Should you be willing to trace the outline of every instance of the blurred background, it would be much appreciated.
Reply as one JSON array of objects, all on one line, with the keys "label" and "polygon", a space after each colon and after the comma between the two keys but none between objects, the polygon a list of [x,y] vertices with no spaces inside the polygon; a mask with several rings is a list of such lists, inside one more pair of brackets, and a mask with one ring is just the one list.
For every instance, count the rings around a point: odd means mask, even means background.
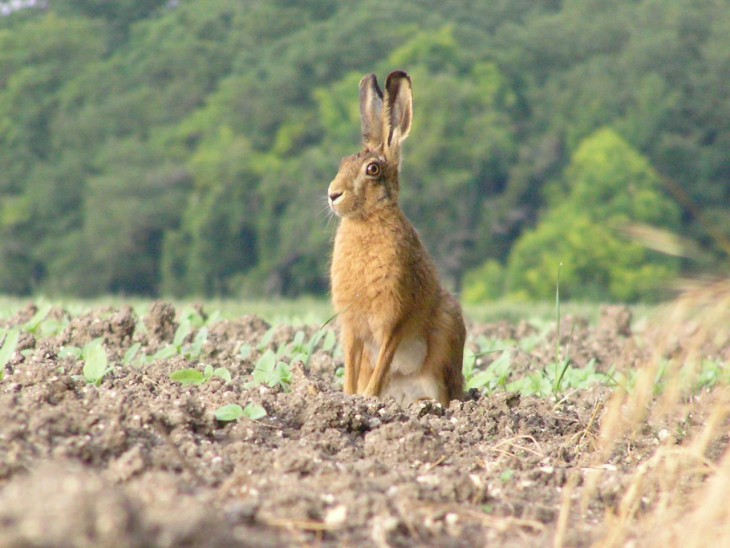
[{"label": "blurred background", "polygon": [[428,0],[406,2],[379,0],[293,2],[270,0],[48,0],[0,2],[0,294],[90,296],[104,295],[241,297],[327,295],[331,238],[337,223],[327,212],[325,193],[342,157],[359,149],[358,81],[365,73],[407,69],[414,88],[414,128],[404,150],[402,205],[423,236],[446,281],[469,304],[497,299],[548,300],[554,296],[559,264],[562,299],[651,303],[664,297],[676,279],[727,273],[730,249],[730,3],[726,0]]}]

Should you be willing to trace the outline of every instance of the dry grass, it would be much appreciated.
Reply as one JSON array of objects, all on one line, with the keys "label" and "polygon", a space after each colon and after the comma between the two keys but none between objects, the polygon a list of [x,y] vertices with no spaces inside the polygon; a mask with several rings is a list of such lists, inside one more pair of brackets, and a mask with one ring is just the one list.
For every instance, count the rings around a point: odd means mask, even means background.
[{"label": "dry grass", "polygon": [[[605,484],[613,478],[622,478],[610,510],[600,517],[602,525],[597,536],[592,535],[595,546],[730,546],[730,506],[725,502],[730,489],[730,451],[728,447],[730,408],[730,388],[725,384],[699,394],[693,391],[703,360],[711,359],[728,366],[730,362],[730,279],[686,288],[679,298],[659,312],[647,335],[653,347],[653,357],[638,370],[635,387],[630,391],[617,391],[608,402],[603,413],[596,449],[587,456],[585,466],[571,477],[564,489],[562,506],[554,542],[555,546],[572,545],[570,533],[577,523],[585,523],[590,517],[591,503],[605,496]],[[665,369],[661,386],[657,386],[657,376],[661,368]],[[655,448],[647,447],[648,439],[655,441]]]}]

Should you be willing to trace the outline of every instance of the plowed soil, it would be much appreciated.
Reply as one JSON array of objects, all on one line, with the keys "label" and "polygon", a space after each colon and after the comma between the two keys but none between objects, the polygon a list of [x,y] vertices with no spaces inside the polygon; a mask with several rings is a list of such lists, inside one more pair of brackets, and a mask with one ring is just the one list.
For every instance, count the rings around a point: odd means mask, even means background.
[{"label": "plowed soil", "polygon": [[[123,354],[136,342],[147,356],[172,343],[179,319],[170,304],[157,303],[140,319],[130,308],[98,310],[76,318],[57,308],[50,315],[65,324],[62,332],[45,338],[24,332],[0,384],[0,546],[286,546],[290,545],[409,546],[551,545],[569,476],[589,474],[589,461],[610,389],[604,387],[575,391],[553,398],[535,398],[503,393],[483,397],[475,392],[445,408],[434,402],[421,402],[405,409],[392,402],[343,395],[335,370],[343,364],[331,352],[315,351],[308,367],[292,362],[293,379],[290,391],[262,386],[246,388],[260,349],[243,359],[241,345],[257,346],[270,326],[257,316],[213,322],[200,358],[193,361],[177,356],[141,366],[122,365]],[[608,310],[597,327],[578,320],[561,331],[574,342],[572,354],[577,366],[594,360],[599,370],[612,364],[631,369],[641,359],[646,345],[631,331],[630,320],[622,309]],[[597,525],[616,502],[632,469],[655,448],[662,434],[661,425],[648,425],[629,453],[615,452],[611,472],[578,522],[568,527],[567,544],[588,546],[595,538]],[[62,351],[102,337],[112,368],[98,387],[87,383],[82,376],[83,361]],[[184,386],[169,379],[172,371],[206,365],[228,368],[232,377],[230,384],[215,376],[202,385]],[[213,411],[228,403],[262,405],[268,414],[261,419],[219,422]],[[515,362],[523,371],[542,368],[554,350],[554,334]],[[470,325],[470,336],[486,335],[517,339],[532,330],[529,325]],[[31,305],[0,326],[23,326],[36,311]],[[280,327],[268,346],[286,344],[294,335],[294,328]]]}]

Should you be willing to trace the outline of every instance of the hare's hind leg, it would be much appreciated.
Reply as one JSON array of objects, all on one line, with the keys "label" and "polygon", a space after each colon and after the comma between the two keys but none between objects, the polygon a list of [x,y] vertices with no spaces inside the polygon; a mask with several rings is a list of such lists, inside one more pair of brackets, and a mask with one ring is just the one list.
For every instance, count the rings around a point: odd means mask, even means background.
[{"label": "hare's hind leg", "polygon": [[423,367],[423,374],[428,376],[435,380],[440,388],[438,401],[447,406],[451,400],[462,400],[464,395],[463,355],[466,333],[460,309],[454,300],[450,300],[445,303],[435,317],[435,321],[429,339],[429,353]]}]

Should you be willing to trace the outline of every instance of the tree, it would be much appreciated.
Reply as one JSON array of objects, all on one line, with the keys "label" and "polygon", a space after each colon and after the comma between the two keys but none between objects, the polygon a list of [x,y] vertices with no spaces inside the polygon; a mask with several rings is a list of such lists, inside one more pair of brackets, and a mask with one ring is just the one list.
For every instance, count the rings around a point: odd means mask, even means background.
[{"label": "tree", "polygon": [[[38,216],[40,210],[48,210],[37,201],[46,201],[57,190],[34,175],[35,169],[51,159],[53,135],[51,131],[52,121],[59,107],[59,90],[87,66],[101,57],[104,51],[100,28],[92,22],[74,18],[62,18],[51,13],[35,18],[25,18],[17,25],[0,31],[0,147],[3,152],[0,157],[0,261],[4,267],[0,270],[0,291],[16,293],[28,293],[37,287],[45,273],[43,265],[34,252],[34,248],[45,235]],[[56,219],[63,216],[65,212],[57,208],[50,214]],[[66,205],[61,197],[61,205]]]},{"label": "tree", "polygon": [[664,284],[676,276],[679,265],[676,259],[649,252],[639,244],[624,240],[617,231],[623,225],[639,222],[675,230],[679,227],[680,217],[678,206],[662,193],[660,179],[647,160],[611,129],[603,128],[584,140],[577,149],[566,171],[562,189],[555,189],[550,201],[551,206],[534,229],[525,233],[515,244],[505,268],[509,294],[522,299],[548,299],[554,290],[558,268],[562,263],[561,296],[574,299],[634,301],[656,299],[661,295]]}]

